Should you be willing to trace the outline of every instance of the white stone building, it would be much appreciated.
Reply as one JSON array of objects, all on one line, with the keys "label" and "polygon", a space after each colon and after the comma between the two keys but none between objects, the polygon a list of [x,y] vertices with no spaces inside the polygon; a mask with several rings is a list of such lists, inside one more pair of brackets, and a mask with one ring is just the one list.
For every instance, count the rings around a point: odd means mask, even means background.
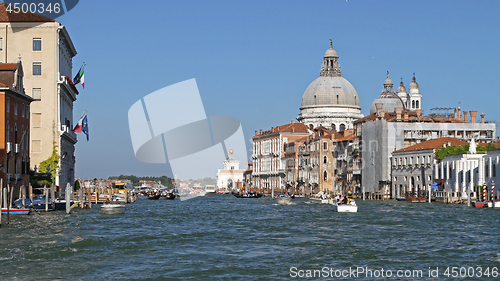
[{"label": "white stone building", "polygon": [[222,190],[234,190],[241,187],[243,183],[243,175],[246,170],[240,169],[239,164],[240,166],[240,161],[234,158],[234,152],[231,148],[229,151],[229,156],[223,163],[223,169],[219,169],[217,175],[217,189]]}]

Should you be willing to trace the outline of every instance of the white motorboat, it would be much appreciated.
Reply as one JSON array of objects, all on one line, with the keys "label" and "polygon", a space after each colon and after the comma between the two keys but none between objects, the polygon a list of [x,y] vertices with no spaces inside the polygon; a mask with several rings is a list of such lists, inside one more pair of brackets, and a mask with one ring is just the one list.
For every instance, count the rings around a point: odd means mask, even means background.
[{"label": "white motorboat", "polygon": [[289,196],[279,196],[277,197],[276,198],[276,203],[280,205],[289,205],[291,203],[291,199],[293,199]]},{"label": "white motorboat", "polygon": [[103,214],[120,214],[125,212],[125,205],[123,204],[110,204],[106,203],[106,204],[101,205],[101,210]]},{"label": "white motorboat", "polygon": [[353,200],[351,204],[334,204],[333,206],[333,210],[336,212],[357,212],[358,208],[358,207]]},{"label": "white motorboat", "polygon": [[312,203],[325,204],[333,204],[333,199],[329,198],[322,198],[312,197],[310,199],[309,197],[309,201]]}]

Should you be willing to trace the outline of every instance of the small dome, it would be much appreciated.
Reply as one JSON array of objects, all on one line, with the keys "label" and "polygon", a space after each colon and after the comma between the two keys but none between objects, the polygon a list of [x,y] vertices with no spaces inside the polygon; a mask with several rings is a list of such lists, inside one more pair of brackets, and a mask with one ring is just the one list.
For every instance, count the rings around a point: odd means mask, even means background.
[{"label": "small dome", "polygon": [[397,93],[407,93],[407,91],[404,85],[403,86],[403,82],[401,80],[400,85],[397,90]]},{"label": "small dome", "polygon": [[324,57],[338,57],[337,53],[331,46],[325,53]]},{"label": "small dome", "polygon": [[410,89],[419,89],[419,85],[418,84],[416,81],[415,75],[414,77],[413,75],[412,81],[409,86]]},{"label": "small dome", "polygon": [[389,92],[384,92],[378,97],[374,100],[370,108],[370,114],[376,113],[376,104],[378,103],[383,104],[382,111],[383,112],[388,112],[390,113],[395,112],[396,108],[399,108],[404,109],[404,105],[403,102],[400,97],[399,98],[396,94]]}]

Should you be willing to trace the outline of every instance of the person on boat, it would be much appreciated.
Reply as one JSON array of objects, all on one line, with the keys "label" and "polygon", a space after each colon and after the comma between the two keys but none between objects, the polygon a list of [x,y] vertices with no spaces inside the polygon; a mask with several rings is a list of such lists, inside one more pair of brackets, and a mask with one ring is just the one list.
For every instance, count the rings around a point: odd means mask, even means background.
[{"label": "person on boat", "polygon": [[117,198],[115,203],[117,204],[120,204],[120,200],[118,199]]},{"label": "person on boat", "polygon": [[342,204],[347,204],[348,203],[348,199],[347,196],[345,196],[342,201]]},{"label": "person on boat", "polygon": [[106,203],[110,203],[110,201],[108,197],[105,202]]}]

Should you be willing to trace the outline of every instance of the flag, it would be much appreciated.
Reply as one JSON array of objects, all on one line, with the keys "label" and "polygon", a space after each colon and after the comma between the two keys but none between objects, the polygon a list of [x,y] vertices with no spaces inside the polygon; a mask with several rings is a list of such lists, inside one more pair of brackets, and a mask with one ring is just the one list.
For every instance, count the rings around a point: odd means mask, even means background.
[{"label": "flag", "polygon": [[82,131],[85,135],[86,133],[87,141],[89,141],[89,134],[87,116],[87,112],[85,111],[78,122],[73,131],[77,133],[82,133]]},{"label": "flag", "polygon": [[84,70],[85,64],[83,64],[80,69],[76,75],[73,80],[73,84],[76,85],[81,82],[82,84],[83,89],[84,87]]}]

